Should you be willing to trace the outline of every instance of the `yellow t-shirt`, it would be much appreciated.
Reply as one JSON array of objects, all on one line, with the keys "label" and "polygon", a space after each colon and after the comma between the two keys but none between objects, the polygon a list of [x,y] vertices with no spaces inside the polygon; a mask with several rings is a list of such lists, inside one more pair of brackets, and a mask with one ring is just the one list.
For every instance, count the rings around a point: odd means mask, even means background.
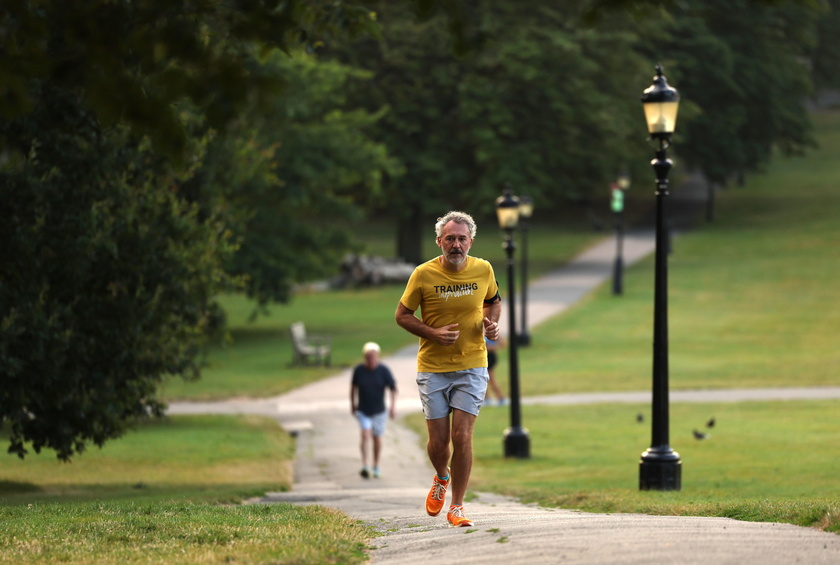
[{"label": "yellow t-shirt", "polygon": [[496,296],[499,290],[492,266],[485,260],[468,256],[466,267],[457,272],[448,271],[441,265],[439,256],[418,266],[411,275],[400,301],[408,309],[414,311],[420,310],[423,322],[432,327],[440,327],[457,322],[460,333],[455,345],[441,346],[431,340],[421,338],[417,362],[418,372],[440,373],[488,366],[483,329],[483,312],[484,300],[489,300]]}]

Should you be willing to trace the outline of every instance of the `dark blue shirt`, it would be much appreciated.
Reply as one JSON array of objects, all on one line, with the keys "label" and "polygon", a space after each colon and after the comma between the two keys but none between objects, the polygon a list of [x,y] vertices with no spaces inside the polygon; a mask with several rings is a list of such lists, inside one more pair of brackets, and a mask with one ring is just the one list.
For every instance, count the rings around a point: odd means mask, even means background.
[{"label": "dark blue shirt", "polygon": [[369,417],[386,411],[385,400],[385,388],[396,390],[396,385],[391,371],[384,365],[380,363],[373,371],[363,364],[358,365],[353,371],[352,380],[352,386],[358,390],[358,402],[357,409]]}]

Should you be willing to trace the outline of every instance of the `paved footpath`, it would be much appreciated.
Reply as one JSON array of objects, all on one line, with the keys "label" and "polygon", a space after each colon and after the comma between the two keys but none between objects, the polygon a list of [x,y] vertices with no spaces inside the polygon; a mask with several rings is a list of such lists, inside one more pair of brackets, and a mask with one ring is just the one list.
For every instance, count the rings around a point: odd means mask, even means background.
[{"label": "paved footpath", "polygon": [[[730,519],[587,513],[538,507],[489,493],[478,493],[476,500],[467,502],[467,515],[477,523],[474,528],[449,529],[444,516],[428,517],[423,506],[433,473],[419,437],[398,420],[390,422],[384,441],[381,479],[365,480],[359,476],[358,428],[349,407],[350,369],[334,376],[274,398],[203,403],[172,403],[168,413],[196,413],[263,414],[276,418],[284,428],[298,437],[293,491],[268,494],[252,503],[318,504],[335,508],[374,527],[383,535],[372,540],[371,562],[384,564],[467,563],[491,563],[646,564],[652,561],[683,564],[840,564],[840,535],[785,524],[740,522]],[[528,321],[531,328],[562,311],[610,277],[615,248],[611,237],[581,254],[570,263],[530,285]],[[821,388],[720,391],[672,391],[671,402],[733,402],[755,400],[840,398],[840,387]],[[402,415],[421,410],[414,381],[417,348],[415,344],[383,359],[397,378],[400,394],[397,411]],[[523,399],[523,404],[640,403],[651,402],[648,392],[567,394]],[[653,233],[630,232],[625,239],[625,263],[630,264],[653,252]]]}]

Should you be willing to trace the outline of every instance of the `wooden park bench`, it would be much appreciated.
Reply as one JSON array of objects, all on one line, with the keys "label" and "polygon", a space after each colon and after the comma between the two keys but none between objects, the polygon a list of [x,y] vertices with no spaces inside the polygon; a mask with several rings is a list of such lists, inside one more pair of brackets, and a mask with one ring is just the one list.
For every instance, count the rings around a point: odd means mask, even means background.
[{"label": "wooden park bench", "polygon": [[310,361],[316,364],[323,364],[328,367],[330,366],[331,341],[329,336],[315,335],[307,335],[304,322],[296,322],[290,325],[290,331],[293,349],[293,364],[298,365],[305,365],[310,363]]}]

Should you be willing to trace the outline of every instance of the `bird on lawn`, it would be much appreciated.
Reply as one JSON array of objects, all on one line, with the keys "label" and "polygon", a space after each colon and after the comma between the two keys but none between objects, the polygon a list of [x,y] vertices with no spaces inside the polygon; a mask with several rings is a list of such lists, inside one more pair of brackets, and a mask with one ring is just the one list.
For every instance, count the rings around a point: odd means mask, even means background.
[{"label": "bird on lawn", "polygon": [[644,421],[644,417],[642,413],[638,413],[636,417],[636,421],[639,423],[641,423]]},{"label": "bird on lawn", "polygon": [[709,436],[708,434],[701,432],[696,429],[693,430],[693,435],[695,439],[700,440],[704,440],[708,438]]},{"label": "bird on lawn", "polygon": [[707,428],[711,428],[715,426],[716,421],[715,417],[713,417],[707,421],[706,426]]}]

